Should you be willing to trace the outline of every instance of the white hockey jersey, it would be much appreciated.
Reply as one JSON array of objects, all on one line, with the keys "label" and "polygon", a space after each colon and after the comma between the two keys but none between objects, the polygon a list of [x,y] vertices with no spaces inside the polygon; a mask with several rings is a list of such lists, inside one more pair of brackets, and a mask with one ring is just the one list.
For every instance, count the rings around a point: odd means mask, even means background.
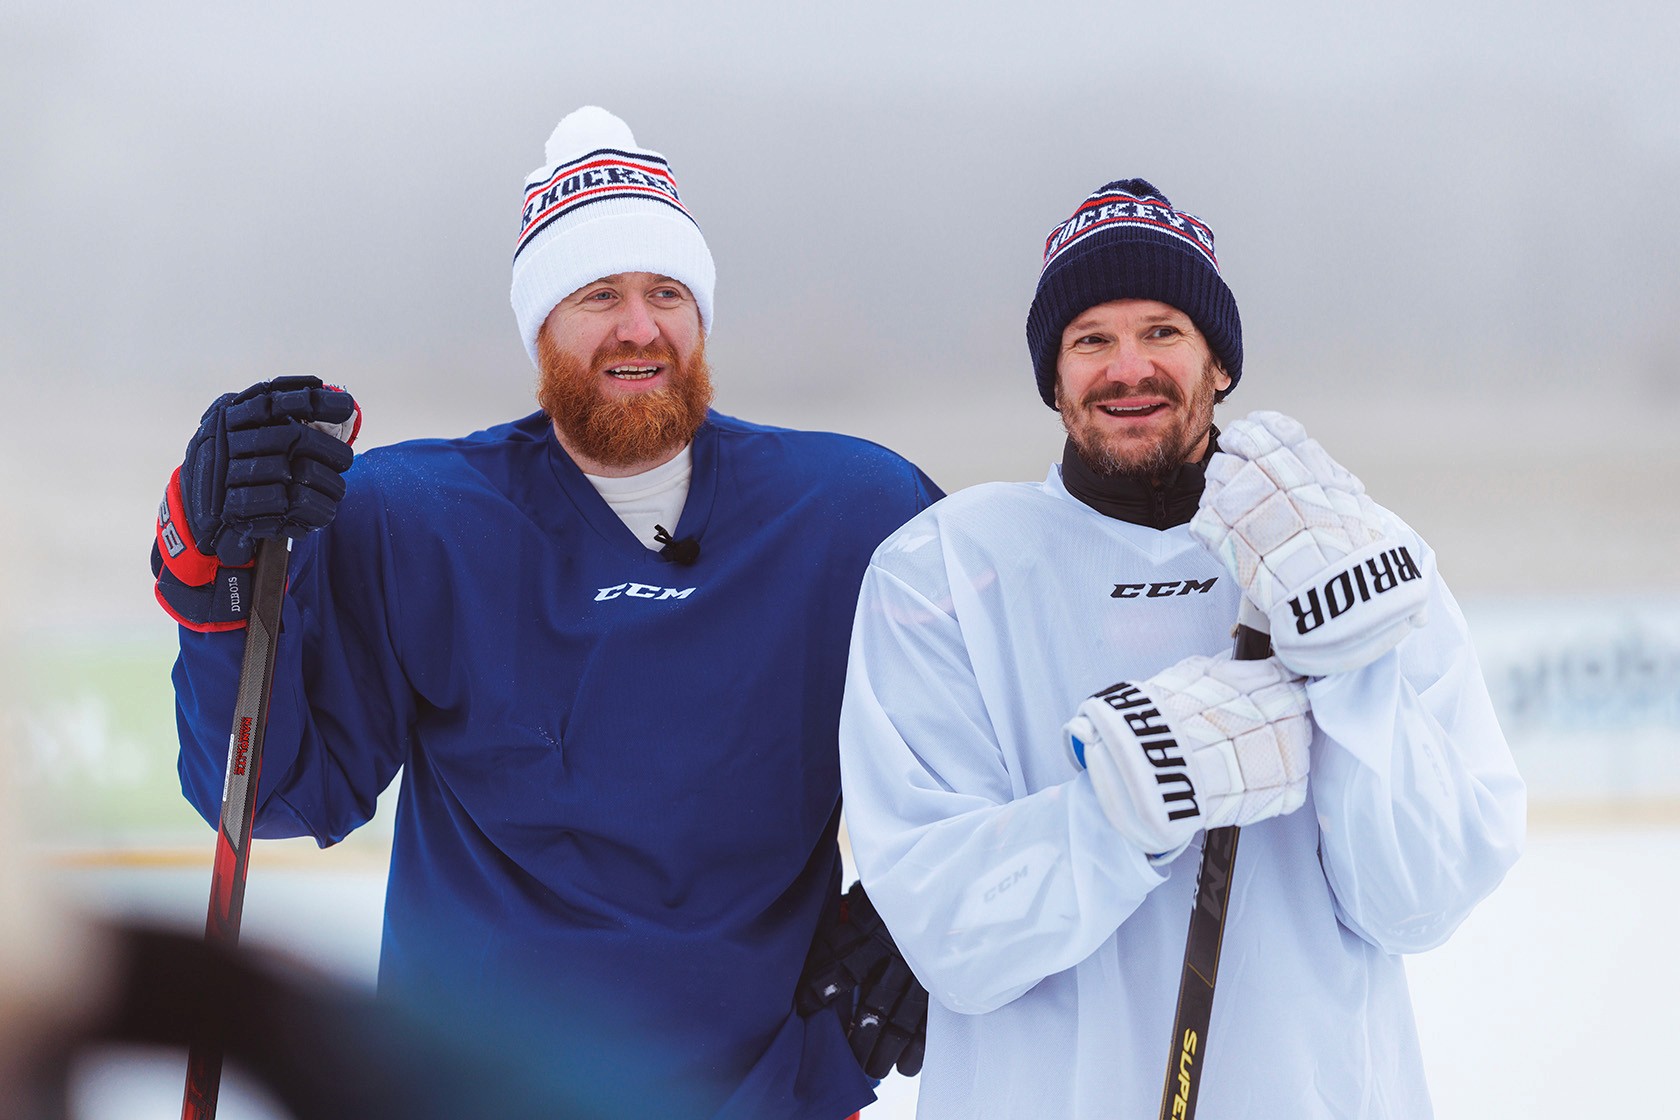
[{"label": "white hockey jersey", "polygon": [[[1228,649],[1240,588],[1182,525],[1163,532],[1106,517],[1069,496],[1055,467],[1043,484],[990,484],[959,492],[925,511],[878,547],[862,587],[842,717],[841,748],[846,817],[861,879],[932,999],[920,1118],[1150,1118],[1159,1107],[1201,842],[1159,870],[1112,828],[1062,742],[1061,727],[1084,697],[1119,680],[1139,680],[1189,655]],[[1243,829],[1200,1091],[1201,1118],[1419,1119],[1431,1113],[1400,954],[1436,947],[1500,881],[1522,848],[1526,796],[1493,713],[1460,610],[1438,580],[1425,625],[1368,668],[1308,683],[1315,723],[1309,795],[1303,810]],[[1421,565],[1434,559],[1409,529],[1404,531]]]}]

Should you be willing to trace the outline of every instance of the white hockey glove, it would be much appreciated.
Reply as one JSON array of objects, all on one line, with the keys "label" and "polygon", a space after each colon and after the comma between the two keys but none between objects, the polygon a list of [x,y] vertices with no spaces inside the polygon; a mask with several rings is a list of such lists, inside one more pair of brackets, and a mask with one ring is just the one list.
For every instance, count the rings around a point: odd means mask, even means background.
[{"label": "white hockey glove", "polygon": [[1358,479],[1331,458],[1297,421],[1276,412],[1256,412],[1220,433],[1219,449],[1206,470],[1206,487],[1189,530],[1221,561],[1260,610],[1268,615],[1275,655],[1295,672],[1316,676],[1361,669],[1397,645],[1412,627],[1422,625],[1434,566],[1421,567],[1386,514],[1369,499]]},{"label": "white hockey glove", "polygon": [[1089,770],[1099,803],[1112,825],[1159,864],[1177,857],[1200,829],[1247,824],[1294,811],[1304,803],[1308,777],[1308,747],[1312,730],[1304,682],[1273,658],[1252,662],[1194,655],[1141,682],[1121,682],[1085,700],[1063,730],[1074,759]]}]

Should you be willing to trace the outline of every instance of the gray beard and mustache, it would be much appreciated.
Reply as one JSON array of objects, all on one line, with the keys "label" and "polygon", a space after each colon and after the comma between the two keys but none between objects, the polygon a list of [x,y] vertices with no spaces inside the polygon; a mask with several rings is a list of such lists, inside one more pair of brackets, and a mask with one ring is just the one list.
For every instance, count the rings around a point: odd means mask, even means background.
[{"label": "gray beard and mustache", "polygon": [[[1211,429],[1215,392],[1213,375],[1218,365],[1210,358],[1204,365],[1201,376],[1185,409],[1186,395],[1172,380],[1150,376],[1129,387],[1110,384],[1097,385],[1076,404],[1067,401],[1058,382],[1055,399],[1066,431],[1078,454],[1093,471],[1102,477],[1162,481],[1191,458],[1197,446]],[[1175,410],[1174,424],[1165,432],[1147,443],[1113,438],[1088,411],[1099,403],[1118,403],[1145,396],[1165,399]]]},{"label": "gray beard and mustache", "polygon": [[[619,468],[655,461],[679,450],[693,439],[714,397],[702,339],[687,362],[680,362],[672,346],[662,339],[645,348],[626,343],[600,349],[586,365],[555,347],[544,333],[538,335],[538,403],[554,423],[569,448],[599,464]],[[671,383],[657,390],[628,396],[608,396],[600,382],[605,368],[635,362],[665,364]]]}]

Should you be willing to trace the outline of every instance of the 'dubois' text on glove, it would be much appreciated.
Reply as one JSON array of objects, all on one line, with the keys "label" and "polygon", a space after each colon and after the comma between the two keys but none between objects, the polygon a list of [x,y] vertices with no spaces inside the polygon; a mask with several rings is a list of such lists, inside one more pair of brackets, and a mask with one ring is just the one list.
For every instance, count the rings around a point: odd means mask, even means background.
[{"label": "'dubois' text on glove", "polygon": [[310,376],[277,378],[219,398],[206,410],[179,467],[169,481],[158,515],[152,558],[158,600],[180,624],[201,632],[243,628],[249,597],[247,585],[257,540],[299,536],[330,523],[345,492],[344,474],[354,457],[350,447],[360,427],[361,412],[350,394]]}]

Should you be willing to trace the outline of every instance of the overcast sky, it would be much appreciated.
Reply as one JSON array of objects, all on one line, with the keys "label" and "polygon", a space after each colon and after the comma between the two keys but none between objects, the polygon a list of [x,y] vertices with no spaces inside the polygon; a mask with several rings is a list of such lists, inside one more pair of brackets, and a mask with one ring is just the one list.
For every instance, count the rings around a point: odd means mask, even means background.
[{"label": "overcast sky", "polygon": [[1559,513],[1565,535],[1517,585],[1542,589],[1605,571],[1595,542],[1636,537],[1608,570],[1625,584],[1674,588],[1680,516],[1664,506],[1679,408],[1680,90],[1669,54],[1680,33],[1674,5],[1479,2],[1370,6],[1341,3],[599,4],[132,4],[9,0],[0,22],[0,207],[8,220],[0,269],[0,383],[15,417],[1,455],[12,522],[30,527],[6,558],[15,620],[91,619],[150,611],[144,553],[156,497],[205,404],[218,393],[287,371],[346,381],[365,404],[370,442],[465,431],[529,412],[531,376],[506,299],[519,189],[559,116],[585,102],[607,106],[669,160],[720,266],[712,353],[723,409],[755,420],[858,431],[903,450],[947,485],[1042,475],[1061,438],[1033,392],[1022,332],[1044,233],[1105,179],[1143,175],[1212,226],[1245,322],[1246,378],[1226,413],[1271,406],[1294,412],[1433,540],[1472,588],[1498,589],[1514,536]]}]

